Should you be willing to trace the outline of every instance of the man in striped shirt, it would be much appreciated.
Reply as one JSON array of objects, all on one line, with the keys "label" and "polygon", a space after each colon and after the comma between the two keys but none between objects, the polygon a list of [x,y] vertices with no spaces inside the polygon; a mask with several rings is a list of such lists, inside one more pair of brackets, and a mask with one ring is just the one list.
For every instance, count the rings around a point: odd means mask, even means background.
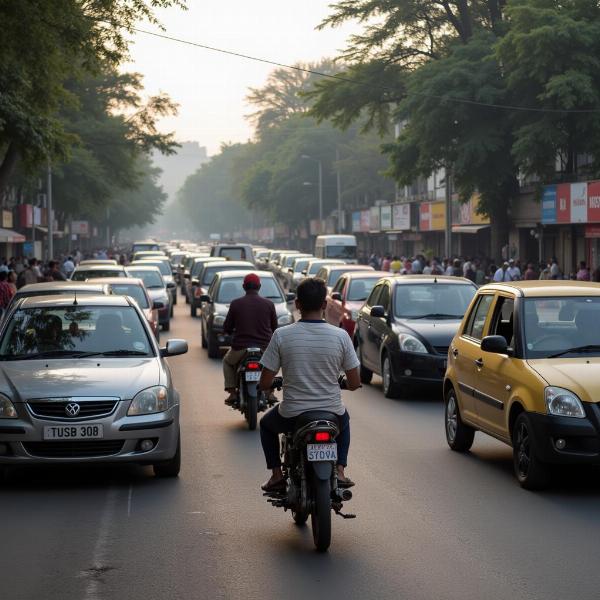
[{"label": "man in striped shirt", "polygon": [[273,491],[285,486],[281,468],[278,434],[293,430],[295,418],[306,411],[329,411],[339,416],[340,432],[337,439],[338,449],[338,485],[348,487],[355,484],[344,474],[350,441],[349,415],[342,401],[338,378],[343,371],[347,378],[347,389],[354,390],[360,387],[359,361],[348,333],[343,329],[328,324],[322,317],[326,304],[327,287],[324,281],[314,278],[307,278],[298,286],[296,305],[302,317],[297,323],[277,329],[261,359],[263,367],[260,383],[261,390],[269,390],[277,373],[281,367],[283,378],[283,401],[265,414],[260,423],[261,440],[268,468],[272,470],[272,478],[261,487],[265,491]]}]

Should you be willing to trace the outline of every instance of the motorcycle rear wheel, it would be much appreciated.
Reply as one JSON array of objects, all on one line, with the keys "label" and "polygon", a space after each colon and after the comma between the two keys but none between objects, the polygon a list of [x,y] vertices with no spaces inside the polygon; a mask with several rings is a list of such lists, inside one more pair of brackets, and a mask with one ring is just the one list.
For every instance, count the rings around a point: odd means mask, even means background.
[{"label": "motorcycle rear wheel", "polygon": [[252,431],[256,429],[257,423],[258,401],[257,395],[247,394],[245,400],[246,400],[245,411],[245,417],[248,423],[248,428]]},{"label": "motorcycle rear wheel", "polygon": [[329,480],[320,480],[315,478],[313,483],[314,487],[314,500],[313,509],[311,515],[311,523],[313,535],[313,541],[318,552],[325,552],[329,548],[331,541],[331,485]]}]

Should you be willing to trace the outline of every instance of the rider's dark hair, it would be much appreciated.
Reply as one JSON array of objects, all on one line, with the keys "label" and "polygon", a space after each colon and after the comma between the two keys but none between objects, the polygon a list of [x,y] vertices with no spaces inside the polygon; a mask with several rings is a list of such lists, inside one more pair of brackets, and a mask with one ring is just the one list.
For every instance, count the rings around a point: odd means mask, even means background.
[{"label": "rider's dark hair", "polygon": [[300,310],[308,312],[320,310],[325,302],[327,291],[326,282],[319,278],[306,278],[298,285],[297,292],[297,299],[300,306]]}]

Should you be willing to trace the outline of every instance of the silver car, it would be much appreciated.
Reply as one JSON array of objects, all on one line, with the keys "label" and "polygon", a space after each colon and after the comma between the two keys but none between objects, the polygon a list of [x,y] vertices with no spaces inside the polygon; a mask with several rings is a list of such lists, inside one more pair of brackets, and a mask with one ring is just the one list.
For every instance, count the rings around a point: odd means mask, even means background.
[{"label": "silver car", "polygon": [[26,297],[17,303],[0,329],[0,465],[100,462],[126,462],[152,465],[157,476],[177,476],[180,468],[179,394],[174,387],[170,370],[164,358],[188,352],[185,340],[169,340],[164,348],[159,348],[146,320],[134,300],[125,296],[77,296]]}]

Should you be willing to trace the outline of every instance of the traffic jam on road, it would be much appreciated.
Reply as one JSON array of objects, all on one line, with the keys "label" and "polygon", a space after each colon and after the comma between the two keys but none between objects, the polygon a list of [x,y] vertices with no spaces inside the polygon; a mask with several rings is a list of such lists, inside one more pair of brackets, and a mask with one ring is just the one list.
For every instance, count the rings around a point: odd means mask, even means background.
[{"label": "traffic jam on road", "polygon": [[[101,260],[83,260],[74,270],[70,281],[27,285],[19,289],[3,319],[0,334],[0,464],[8,475],[10,468],[31,465],[118,463],[150,464],[158,477],[177,477],[182,461],[180,405],[196,399],[180,397],[167,359],[188,352],[188,341],[174,338],[159,346],[160,329],[168,333],[178,293],[190,304],[192,320],[185,327],[191,344],[203,347],[210,358],[221,358],[232,344],[232,332],[224,329],[230,305],[245,294],[248,274],[255,273],[260,281],[259,296],[272,302],[276,330],[300,319],[295,303],[298,286],[315,276],[327,286],[326,302],[321,309],[321,317],[349,340],[358,354],[360,383],[370,385],[375,374],[381,377],[383,394],[389,398],[412,398],[421,394],[444,402],[444,420],[439,429],[451,449],[462,454],[472,448],[477,430],[512,446],[515,477],[524,488],[537,491],[548,486],[558,465],[595,465],[600,463],[600,414],[598,410],[600,287],[595,283],[564,281],[519,281],[478,286],[466,278],[440,275],[397,275],[356,264],[353,240],[343,239],[343,252],[327,253],[328,244],[337,244],[336,236],[322,236],[313,255],[233,244],[204,246],[139,242],[130,249],[133,260],[124,266]],[[353,495],[336,477],[337,439],[341,432],[336,414],[307,412],[281,440],[287,486],[265,494],[273,505],[290,509],[297,524],[311,518],[315,547],[325,551],[331,542],[331,512],[350,518],[341,508]],[[231,406],[241,412],[250,430],[257,428],[259,414],[278,403],[275,395],[260,388],[263,347],[249,347],[238,362],[235,388],[238,394]],[[271,389],[285,390],[286,381],[276,377]]]}]

